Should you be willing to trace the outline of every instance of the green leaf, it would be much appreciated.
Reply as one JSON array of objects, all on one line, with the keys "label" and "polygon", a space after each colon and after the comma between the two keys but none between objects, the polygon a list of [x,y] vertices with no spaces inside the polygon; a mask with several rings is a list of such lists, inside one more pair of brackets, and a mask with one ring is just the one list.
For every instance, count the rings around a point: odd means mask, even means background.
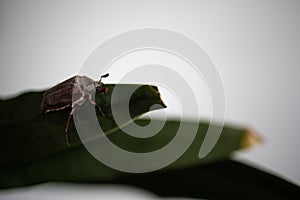
[{"label": "green leaf", "polygon": [[[51,181],[90,181],[94,182],[103,181],[111,181],[126,174],[110,168],[104,165],[93,157],[82,145],[77,147],[68,149],[57,154],[50,155],[23,165],[15,166],[8,169],[1,170],[0,174],[1,178],[0,183],[0,187],[4,188],[28,185]],[[209,126],[205,123],[199,123],[200,127],[197,135],[193,143],[183,156],[168,167],[162,170],[176,169],[214,161],[228,157],[232,151],[242,148],[241,143],[248,131],[242,129],[226,128],[223,131],[217,144],[207,157],[203,159],[198,159],[198,151],[204,137],[203,131]],[[133,141],[129,142],[129,138],[124,137],[125,133],[119,130],[108,136],[113,142],[123,145],[122,147],[129,150],[132,149],[139,152],[144,152],[154,148],[158,148],[162,146],[164,142],[168,141],[174,136],[174,132],[170,131],[178,126],[180,122],[178,121],[168,121],[157,137],[150,138],[148,142]],[[148,123],[147,119],[137,120],[137,123]]]},{"label": "green leaf", "polygon": [[300,199],[300,187],[274,175],[251,167],[239,162],[226,159],[218,161],[206,164],[177,169],[153,172],[151,173],[137,174],[128,176],[124,176],[106,183],[123,184],[139,187],[145,189],[163,197],[182,197],[208,199],[270,199],[274,200],[289,199]]},{"label": "green leaf", "polygon": [[[43,92],[29,92],[12,99],[6,100],[0,100],[0,127],[1,131],[0,136],[0,144],[1,168],[8,168],[17,165],[26,163],[46,156],[55,153],[69,150],[70,149],[66,144],[64,128],[71,109],[67,109],[48,113],[44,115],[40,112],[40,108]],[[165,106],[161,100],[157,87],[153,86],[145,85],[120,84],[118,87],[122,91],[116,94],[114,106],[127,107],[124,103],[128,97],[126,92],[130,91],[135,88],[139,88],[133,94],[130,99],[130,105],[131,116],[135,118],[144,113],[148,112],[149,108],[154,104],[158,104],[165,108]],[[99,114],[97,116],[102,128],[108,133],[113,132],[117,127],[111,113],[111,96],[115,85],[106,85],[109,92],[105,94],[97,95],[96,101],[106,115],[105,117]],[[81,144],[81,142],[77,134],[72,120],[68,133],[72,148]],[[88,102],[80,109],[84,109],[88,107]]]}]

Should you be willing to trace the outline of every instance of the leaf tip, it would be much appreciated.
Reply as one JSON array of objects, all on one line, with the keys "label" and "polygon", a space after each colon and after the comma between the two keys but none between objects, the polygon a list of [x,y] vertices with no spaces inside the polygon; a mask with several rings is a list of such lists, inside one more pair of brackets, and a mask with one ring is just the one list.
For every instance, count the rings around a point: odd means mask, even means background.
[{"label": "leaf tip", "polygon": [[263,138],[259,135],[252,129],[246,129],[245,133],[241,141],[241,148],[248,149],[263,143]]},{"label": "leaf tip", "polygon": [[155,89],[155,93],[156,91],[159,96],[160,102],[163,107],[163,108],[167,108],[167,106],[163,100],[162,99],[161,94],[157,86],[153,85],[150,85],[150,86],[154,91]]}]

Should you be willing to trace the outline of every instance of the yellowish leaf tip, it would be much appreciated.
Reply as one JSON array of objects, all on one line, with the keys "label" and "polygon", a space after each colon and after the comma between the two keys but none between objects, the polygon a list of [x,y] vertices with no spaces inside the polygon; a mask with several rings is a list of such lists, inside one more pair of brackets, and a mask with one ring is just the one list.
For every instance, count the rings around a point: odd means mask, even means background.
[{"label": "yellowish leaf tip", "polygon": [[247,149],[251,148],[255,146],[263,143],[263,138],[259,135],[253,130],[251,129],[247,129],[245,132],[245,133],[241,141],[241,148]]}]

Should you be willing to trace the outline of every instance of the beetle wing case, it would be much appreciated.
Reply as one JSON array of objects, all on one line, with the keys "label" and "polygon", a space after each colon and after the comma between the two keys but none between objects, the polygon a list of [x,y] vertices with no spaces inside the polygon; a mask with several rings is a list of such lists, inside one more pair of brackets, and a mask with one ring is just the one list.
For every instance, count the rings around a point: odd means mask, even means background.
[{"label": "beetle wing case", "polygon": [[79,76],[74,76],[55,86],[51,88],[44,93],[43,98],[41,105],[41,112],[44,113],[63,109],[72,105],[72,98],[76,98],[76,97],[81,95],[76,92],[76,90],[75,90],[73,95],[73,89],[75,81]]}]

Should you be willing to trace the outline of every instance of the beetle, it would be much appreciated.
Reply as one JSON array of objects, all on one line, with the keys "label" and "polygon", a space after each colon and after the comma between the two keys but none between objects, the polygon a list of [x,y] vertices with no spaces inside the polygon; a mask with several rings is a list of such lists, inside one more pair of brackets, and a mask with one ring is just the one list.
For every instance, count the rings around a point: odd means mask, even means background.
[{"label": "beetle", "polygon": [[60,83],[46,91],[43,95],[41,106],[41,112],[44,114],[51,112],[61,110],[69,107],[73,107],[69,114],[65,128],[65,132],[66,142],[69,147],[70,145],[68,135],[68,129],[71,117],[78,107],[79,107],[87,101],[96,106],[102,115],[105,116],[100,107],[93,99],[92,101],[92,96],[94,92],[101,93],[107,93],[108,90],[101,81],[103,77],[104,79],[110,75],[108,73],[101,76],[99,81],[95,81],[86,76],[81,76],[77,75],[70,78]]}]

